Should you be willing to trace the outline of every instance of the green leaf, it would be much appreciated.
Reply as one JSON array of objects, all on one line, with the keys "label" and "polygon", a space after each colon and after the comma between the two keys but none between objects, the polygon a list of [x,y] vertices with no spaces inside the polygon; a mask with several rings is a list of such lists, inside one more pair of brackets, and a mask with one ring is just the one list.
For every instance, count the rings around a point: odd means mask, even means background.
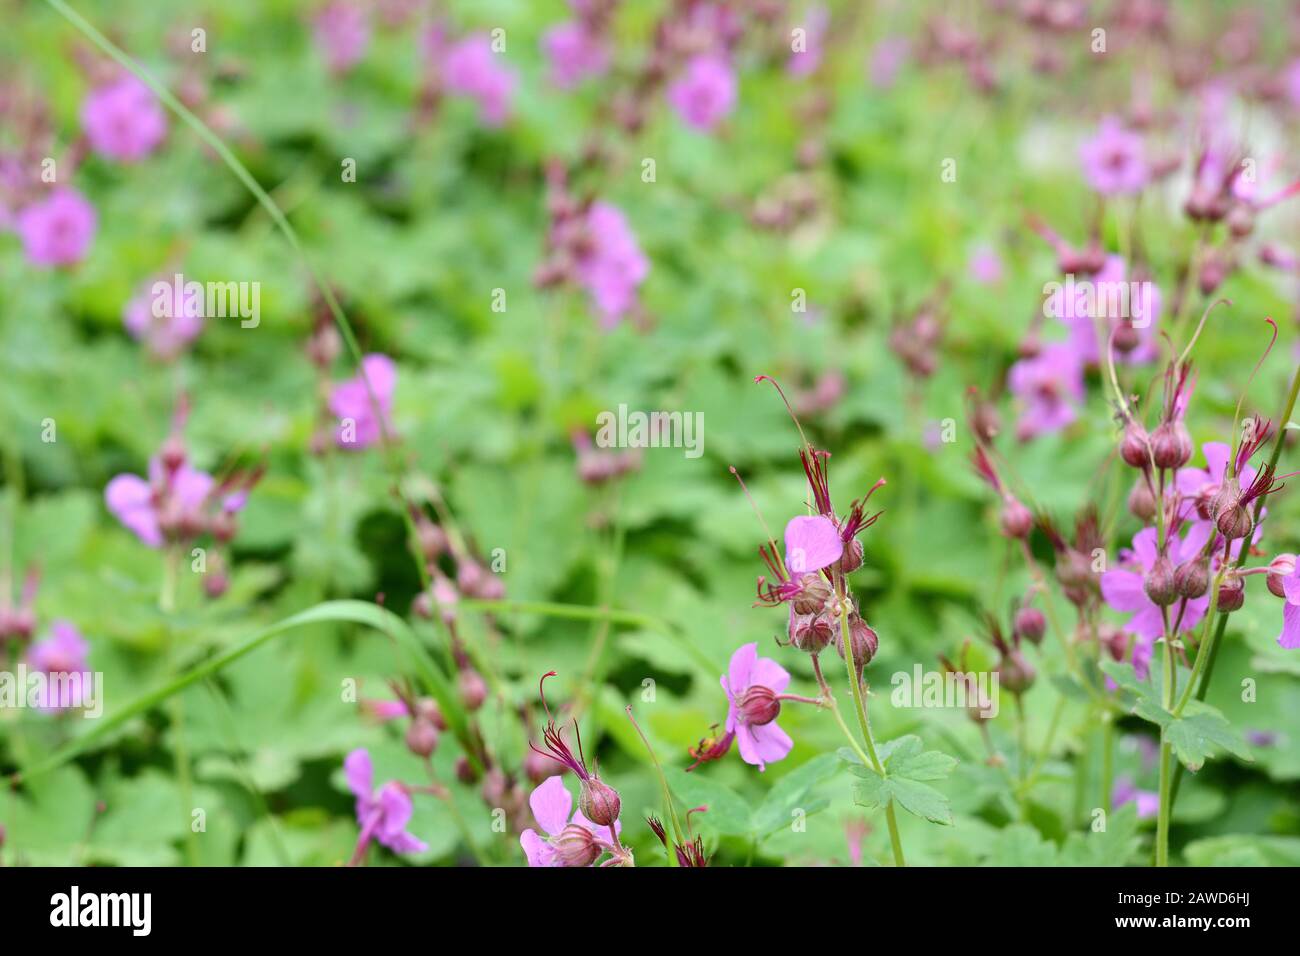
[{"label": "green leaf", "polygon": [[944,795],[929,785],[900,777],[883,778],[868,771],[870,775],[854,788],[854,799],[857,804],[871,808],[885,808],[892,800],[912,814],[942,825],[951,825],[953,821],[948,801]]},{"label": "green leaf", "polygon": [[1216,708],[1194,699],[1190,700],[1182,716],[1177,718],[1171,713],[1153,704],[1148,697],[1138,701],[1134,713],[1160,726],[1165,740],[1170,743],[1179,759],[1191,771],[1199,770],[1207,758],[1216,754],[1220,748],[1248,761],[1252,760],[1249,748],[1243,737],[1234,729]]},{"label": "green leaf", "polygon": [[749,835],[752,830],[752,811],[745,799],[728,787],[696,772],[690,773],[675,768],[665,771],[671,791],[689,808],[707,806],[707,811],[694,817],[701,825],[727,835]]},{"label": "green leaf", "polygon": [[840,761],[835,755],[821,754],[779,779],[753,814],[753,830],[762,836],[789,824],[794,809],[802,809],[808,816],[813,812],[808,798],[813,788],[838,773],[842,767]]}]

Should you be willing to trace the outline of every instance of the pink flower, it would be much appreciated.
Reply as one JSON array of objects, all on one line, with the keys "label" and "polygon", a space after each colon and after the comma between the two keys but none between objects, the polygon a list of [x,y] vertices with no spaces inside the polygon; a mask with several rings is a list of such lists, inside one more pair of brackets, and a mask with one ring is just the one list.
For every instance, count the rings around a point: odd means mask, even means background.
[{"label": "pink flower", "polygon": [[1282,576],[1281,581],[1286,602],[1283,609],[1283,627],[1276,642],[1285,649],[1300,649],[1300,561],[1290,575]]},{"label": "pink flower", "polygon": [[469,35],[449,48],[443,62],[442,77],[449,91],[472,98],[476,101],[484,124],[494,127],[500,126],[508,116],[516,83],[516,75],[501,65],[492,47],[492,41],[486,33]]},{"label": "pink flower", "polygon": [[1135,802],[1137,815],[1140,820],[1158,816],[1160,798],[1157,792],[1139,790],[1130,777],[1120,777],[1115,780],[1112,792],[1112,807],[1117,808],[1129,802]]},{"label": "pink flower", "polygon": [[1103,195],[1133,194],[1139,192],[1148,183],[1150,172],[1146,161],[1143,139],[1139,134],[1126,129],[1118,119],[1108,116],[1102,122],[1097,134],[1082,145],[1080,153],[1085,178],[1091,187]]},{"label": "pink flower", "polygon": [[1087,279],[1070,276],[1049,294],[1044,304],[1046,314],[1063,322],[1070,331],[1070,341],[1080,361],[1087,365],[1096,365],[1102,360],[1107,341],[1099,341],[1097,319],[1103,320],[1107,333],[1126,319],[1137,334],[1137,345],[1126,352],[1117,347],[1114,354],[1118,364],[1146,364],[1158,358],[1157,326],[1162,308],[1162,298],[1159,288],[1151,280],[1129,281],[1126,263],[1120,255],[1107,256],[1101,270]]},{"label": "pink flower", "polygon": [[779,696],[789,683],[790,674],[772,659],[757,657],[757,643],[742,645],[732,656],[727,674],[721,677],[721,685],[728,697],[729,705],[726,727],[727,733],[734,733],[742,759],[764,771],[766,764],[783,759],[792,749],[793,741],[774,721],[779,709]]},{"label": "pink flower", "polygon": [[586,227],[589,240],[587,250],[577,263],[577,279],[587,290],[599,314],[601,327],[612,328],[635,306],[638,288],[649,273],[649,262],[642,252],[622,212],[608,203],[594,202],[586,214]]},{"label": "pink flower", "polygon": [[794,76],[806,76],[816,71],[824,56],[824,41],[830,18],[826,8],[818,6],[808,10],[803,23],[797,26],[804,31],[802,49],[793,50],[786,66],[787,72]]},{"label": "pink flower", "polygon": [[835,522],[823,516],[796,516],[787,523],[784,534],[785,550],[785,565],[793,576],[818,571],[833,564],[841,558],[845,543]]},{"label": "pink flower", "polygon": [[18,213],[16,226],[28,259],[34,266],[45,267],[75,264],[84,257],[95,234],[97,219],[94,207],[78,192],[66,186],[52,191],[43,199],[27,205]]},{"label": "pink flower", "polygon": [[111,479],[105,489],[105,502],[110,512],[145,544],[155,548],[161,547],[165,539],[164,529],[169,532],[184,532],[188,537],[197,534],[206,524],[204,512],[215,484],[214,477],[183,462],[169,475],[159,456],[149,461],[149,480],[130,474],[120,474]]},{"label": "pink flower", "polygon": [[394,781],[387,782],[375,793],[373,785],[373,765],[367,750],[359,748],[346,755],[344,766],[347,783],[356,798],[356,813],[360,832],[353,861],[358,863],[372,839],[396,853],[418,853],[427,849],[427,845],[405,830],[413,812],[412,800],[403,785]]},{"label": "pink flower", "polygon": [[1003,264],[1001,259],[993,248],[987,245],[981,245],[972,252],[968,265],[969,274],[974,281],[982,285],[995,285],[1002,281],[1003,273]]},{"label": "pink flower", "polygon": [[[1136,636],[1133,664],[1139,676],[1145,679],[1154,641],[1164,635],[1163,611],[1146,593],[1144,586],[1146,576],[1156,562],[1158,533],[1156,529],[1148,527],[1138,532],[1134,538],[1132,551],[1122,551],[1120,556],[1122,568],[1109,570],[1102,574],[1100,584],[1103,598],[1112,609],[1132,615],[1123,625],[1123,629]],[[1169,559],[1175,568],[1184,562],[1198,557],[1205,549],[1211,529],[1210,522],[1192,524],[1183,538],[1173,534],[1167,541]],[[1210,597],[1205,596],[1187,601],[1178,625],[1180,630],[1190,630],[1202,619],[1208,608]],[[1181,602],[1170,607],[1171,624],[1178,615]]]},{"label": "pink flower", "polygon": [[363,58],[370,41],[370,27],[367,11],[345,0],[335,0],[320,10],[313,22],[313,33],[316,42],[324,54],[330,70],[336,73],[345,73]]},{"label": "pink flower", "polygon": [[668,100],[685,123],[699,131],[709,131],[733,110],[737,96],[737,85],[734,73],[728,61],[719,54],[698,55],[689,61],[684,72],[668,89]]},{"label": "pink flower", "polygon": [[541,46],[551,66],[551,81],[558,87],[566,89],[576,85],[585,78],[599,76],[605,72],[609,63],[609,52],[601,36],[580,20],[555,25],[542,36]]},{"label": "pink flower", "polygon": [[126,75],[91,92],[82,104],[81,123],[92,148],[103,156],[126,163],[137,162],[152,153],[166,136],[168,125],[165,111],[150,88],[134,75]]},{"label": "pink flower", "polygon": [[[335,386],[329,401],[329,410],[341,420],[336,441],[340,447],[356,449],[366,448],[381,440],[384,428],[391,430],[392,400],[396,382],[396,366],[392,359],[383,354],[374,353],[364,356],[361,373]],[[372,402],[371,389],[375,395]],[[367,390],[366,380],[371,386]],[[376,417],[376,403],[379,413]]]},{"label": "pink flower", "polygon": [[[51,623],[49,637],[31,644],[27,657],[27,664],[32,669],[60,679],[53,681],[39,691],[38,707],[49,710],[70,708],[84,703],[93,689],[89,686],[86,662],[89,647],[73,624],[65,620],[58,620]],[[52,696],[48,693],[52,688],[57,696]]]},{"label": "pink flower", "polygon": [[164,360],[173,359],[202,332],[204,305],[200,296],[192,291],[188,294],[176,288],[175,284],[160,280],[151,282],[129,301],[123,313],[123,324],[132,337],[143,342],[153,355]]},{"label": "pink flower", "polygon": [[1022,440],[1064,428],[1075,420],[1084,397],[1083,367],[1075,348],[1065,343],[1053,343],[1043,347],[1036,356],[1017,361],[1008,372],[1008,388],[1024,401],[1024,408],[1017,424],[1017,436]]},{"label": "pink flower", "polygon": [[906,61],[910,51],[910,42],[906,37],[896,36],[881,39],[872,50],[868,65],[868,73],[871,84],[878,89],[885,90],[893,86],[899,71]]},{"label": "pink flower", "polygon": [[[531,793],[529,802],[534,818],[546,836],[529,827],[521,833],[520,842],[530,867],[591,867],[604,851],[612,847],[604,835],[608,830],[593,823],[579,810],[574,811],[572,798],[560,776],[549,776]],[[621,821],[615,821],[615,832],[621,832]]]}]

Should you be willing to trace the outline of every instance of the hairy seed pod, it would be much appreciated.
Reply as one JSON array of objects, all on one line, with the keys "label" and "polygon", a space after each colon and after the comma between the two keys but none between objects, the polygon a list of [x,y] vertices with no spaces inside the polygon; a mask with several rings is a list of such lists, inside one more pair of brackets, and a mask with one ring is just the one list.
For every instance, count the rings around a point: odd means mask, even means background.
[{"label": "hairy seed pod", "polygon": [[841,571],[846,574],[851,573],[863,565],[864,548],[860,540],[854,538],[845,543],[840,562]]},{"label": "hairy seed pod", "polygon": [[1001,516],[1001,524],[1003,533],[1012,538],[1022,539],[1028,536],[1033,526],[1033,517],[1028,508],[1012,496],[1008,495],[1004,498],[1004,504]]},{"label": "hairy seed pod", "polygon": [[1218,592],[1217,608],[1220,612],[1229,613],[1239,610],[1244,605],[1245,591],[1245,581],[1238,576],[1230,575],[1221,585]]},{"label": "hairy seed pod", "polygon": [[[878,650],[879,639],[877,634],[856,612],[849,617],[849,634],[855,667],[860,671],[873,659]],[[841,658],[845,658],[842,630],[837,629],[835,633],[836,648]]]},{"label": "hairy seed pod", "polygon": [[1036,645],[1041,644],[1046,628],[1046,621],[1044,613],[1040,609],[1030,606],[1023,606],[1016,611],[1013,623],[1014,633],[1020,638]]},{"label": "hairy seed pod", "polygon": [[595,836],[588,828],[575,823],[567,824],[552,844],[555,851],[555,860],[563,867],[589,867],[601,856],[602,849]]},{"label": "hairy seed pod", "polygon": [[1153,462],[1159,469],[1175,469],[1185,466],[1193,454],[1193,445],[1186,427],[1180,422],[1162,422],[1151,434],[1151,449]]},{"label": "hairy seed pod", "polygon": [[1130,513],[1145,523],[1151,521],[1156,513],[1156,504],[1155,497],[1147,481],[1143,477],[1139,477],[1128,496],[1127,503]]},{"label": "hairy seed pod", "polygon": [[413,719],[408,727],[405,740],[408,748],[412,753],[420,757],[429,757],[436,749],[439,738],[438,730],[432,722],[424,717],[418,716]]},{"label": "hairy seed pod", "polygon": [[800,579],[800,589],[798,593],[792,600],[792,607],[797,614],[804,615],[814,615],[824,608],[832,593],[831,586],[820,573],[806,573]]}]

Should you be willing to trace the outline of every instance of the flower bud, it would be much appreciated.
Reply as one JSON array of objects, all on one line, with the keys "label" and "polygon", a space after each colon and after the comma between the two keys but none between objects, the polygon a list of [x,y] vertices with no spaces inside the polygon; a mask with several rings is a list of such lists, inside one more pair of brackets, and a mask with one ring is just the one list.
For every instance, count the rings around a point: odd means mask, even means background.
[{"label": "flower bud", "polygon": [[1267,578],[1267,586],[1270,592],[1276,596],[1285,599],[1286,595],[1282,579],[1291,576],[1294,572],[1296,564],[1296,556],[1289,553],[1284,553],[1279,555],[1270,563]]},{"label": "flower bud", "polygon": [[[879,646],[879,639],[877,634],[857,613],[850,615],[849,624],[850,646],[856,668],[860,671],[874,658]],[[841,659],[845,657],[842,632],[838,629],[835,634],[835,643]]]},{"label": "flower bud", "polygon": [[1174,569],[1167,555],[1159,555],[1144,578],[1144,590],[1149,599],[1158,606],[1166,607],[1174,603],[1179,596],[1176,590]]},{"label": "flower bud", "polygon": [[998,669],[1000,685],[1013,694],[1019,695],[1030,689],[1036,677],[1034,669],[1023,656],[1020,651],[1013,649],[1001,658]]},{"label": "flower bud", "polygon": [[1218,612],[1229,613],[1239,610],[1244,605],[1245,589],[1245,582],[1240,576],[1230,574],[1221,585],[1218,592],[1217,606]]},{"label": "flower bud", "polygon": [[854,538],[846,542],[840,560],[840,567],[843,574],[851,573],[861,567],[863,563],[864,547],[860,540]]},{"label": "flower bud", "polygon": [[1127,503],[1130,513],[1143,522],[1150,522],[1156,514],[1156,504],[1155,497],[1148,482],[1143,477],[1139,477],[1128,496]]},{"label": "flower bud", "polygon": [[213,516],[210,526],[211,533],[219,543],[228,543],[236,536],[238,529],[238,516],[231,511],[223,510]]},{"label": "flower bud", "polygon": [[1253,521],[1248,511],[1241,503],[1241,491],[1238,479],[1234,476],[1225,479],[1211,501],[1209,509],[1220,534],[1230,541],[1247,537],[1252,530]]},{"label": "flower bud", "polygon": [[1001,516],[1001,524],[1003,533],[1012,538],[1024,538],[1028,536],[1033,526],[1033,517],[1028,508],[1012,496],[1008,495],[1004,498],[1004,505]]},{"label": "flower bud", "polygon": [[816,614],[824,608],[832,593],[830,585],[820,573],[806,573],[800,579],[800,592],[792,599],[792,605],[796,614],[807,615]]},{"label": "flower bud", "polygon": [[579,808],[590,821],[600,826],[612,826],[618,818],[622,806],[618,793],[611,787],[593,775],[583,782],[579,799]]},{"label": "flower bud", "polygon": [[422,518],[417,522],[416,529],[418,542],[422,553],[428,561],[434,561],[447,550],[448,544],[447,535],[441,527],[426,519]]},{"label": "flower bud", "polygon": [[601,856],[602,849],[595,836],[588,828],[576,823],[572,823],[567,825],[552,842],[556,861],[563,867],[589,867]]},{"label": "flower bud", "polygon": [[1129,643],[1129,636],[1119,626],[1109,623],[1101,623],[1098,632],[1098,637],[1102,646],[1111,656],[1115,661],[1122,661],[1126,657]]},{"label": "flower bud", "polygon": [[421,716],[418,716],[411,721],[406,734],[406,745],[411,752],[419,757],[426,758],[432,754],[436,748],[439,737],[438,730],[431,721]]},{"label": "flower bud", "polygon": [[747,689],[736,702],[736,712],[741,722],[753,726],[760,726],[770,723],[779,716],[781,705],[776,693],[769,687],[756,684]]},{"label": "flower bud", "polygon": [[788,632],[789,640],[796,649],[810,653],[819,653],[829,645],[833,637],[833,630],[829,618],[823,613],[812,615],[798,615],[792,607],[790,615]]},{"label": "flower bud", "polygon": [[466,668],[460,672],[458,679],[458,689],[465,707],[470,711],[476,711],[481,707],[486,699],[488,691],[485,681],[477,671],[471,668]]},{"label": "flower bud", "polygon": [[1001,422],[995,405],[990,402],[979,402],[974,409],[971,421],[972,427],[978,437],[985,442],[991,442],[1001,430]]},{"label": "flower bud", "polygon": [[182,467],[187,457],[184,442],[178,435],[172,434],[164,442],[160,450],[160,459],[168,475],[172,475]]},{"label": "flower bud", "polygon": [[1014,634],[1023,640],[1027,640],[1036,645],[1040,644],[1046,629],[1046,620],[1044,614],[1040,609],[1030,606],[1022,606],[1016,612],[1013,622]]},{"label": "flower bud", "polygon": [[1115,349],[1123,354],[1128,354],[1137,348],[1141,343],[1141,335],[1130,320],[1121,320],[1115,327],[1115,333],[1113,339]]},{"label": "flower bud", "polygon": [[1133,421],[1125,428],[1120,445],[1120,454],[1125,463],[1135,468],[1144,468],[1150,465],[1151,459],[1147,433],[1141,424]]},{"label": "flower bud", "polygon": [[1179,565],[1174,574],[1174,590],[1180,598],[1195,599],[1204,595],[1209,589],[1210,577],[1208,560],[1204,558],[1194,558]]},{"label": "flower bud", "polygon": [[416,714],[430,721],[438,731],[446,731],[449,726],[436,701],[430,697],[422,697],[416,703]]},{"label": "flower bud", "polygon": [[467,756],[463,755],[457,758],[454,767],[455,776],[460,782],[468,785],[474,783],[478,778],[477,773]]},{"label": "flower bud", "polygon": [[1161,423],[1151,434],[1151,448],[1153,461],[1156,466],[1163,469],[1173,469],[1182,467],[1191,459],[1193,452],[1193,444],[1185,425],[1178,421]]}]

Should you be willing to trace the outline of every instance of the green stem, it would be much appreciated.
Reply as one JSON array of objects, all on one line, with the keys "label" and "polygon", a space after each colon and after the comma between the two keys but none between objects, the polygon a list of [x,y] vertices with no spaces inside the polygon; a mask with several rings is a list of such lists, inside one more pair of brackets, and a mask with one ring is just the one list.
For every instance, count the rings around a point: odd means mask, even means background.
[{"label": "green stem", "polygon": [[1168,863],[1168,851],[1171,793],[1171,744],[1162,736],[1159,759],[1159,797],[1160,801],[1157,825],[1156,852],[1156,867],[1166,867]]},{"label": "green stem", "polygon": [[1109,812],[1112,802],[1114,755],[1114,724],[1113,715],[1108,711],[1101,714],[1102,730],[1102,743],[1101,799],[1099,805],[1105,812]]}]

